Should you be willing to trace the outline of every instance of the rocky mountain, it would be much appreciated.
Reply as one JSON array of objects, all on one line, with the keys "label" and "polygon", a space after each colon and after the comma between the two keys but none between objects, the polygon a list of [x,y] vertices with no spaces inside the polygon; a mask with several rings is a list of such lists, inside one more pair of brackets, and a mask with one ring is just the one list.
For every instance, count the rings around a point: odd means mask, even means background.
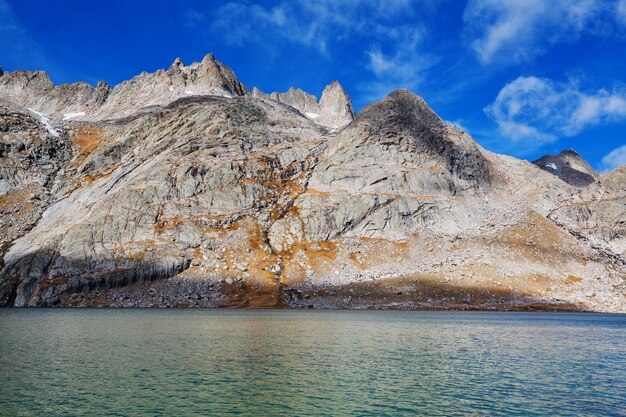
[{"label": "rocky mountain", "polygon": [[262,97],[271,99],[290,106],[296,109],[308,118],[318,124],[335,129],[343,128],[351,122],[355,116],[351,101],[348,95],[339,82],[336,80],[324,88],[319,103],[316,97],[299,89],[290,88],[287,92],[283,93],[274,92],[270,94],[265,94],[257,88],[253,88],[252,95],[255,97]]},{"label": "rocky mountain", "polygon": [[58,119],[71,118],[95,112],[106,100],[110,92],[110,87],[102,81],[95,87],[82,82],[54,86],[48,75],[43,71],[16,71],[12,72],[5,72],[0,78],[0,95],[3,99],[12,101],[19,105],[51,116]]},{"label": "rocky mountain", "polygon": [[582,156],[572,149],[567,149],[556,155],[546,155],[532,162],[540,168],[555,175],[569,184],[579,188],[585,188],[596,180],[598,175]]},{"label": "rocky mountain", "polygon": [[102,80],[95,88],[83,82],[54,86],[47,74],[42,71],[18,71],[5,73],[0,79],[0,96],[28,109],[43,113],[56,119],[67,120],[100,120],[126,117],[138,112],[146,112],[168,104],[176,99],[193,95],[222,95],[226,97],[240,96],[248,92],[247,88],[239,82],[230,68],[215,60],[213,54],[209,54],[199,63],[194,63],[186,67],[178,57],[168,70],[159,70],[154,73],[143,73],[116,86],[113,90]]},{"label": "rocky mountain", "polygon": [[[31,306],[157,306],[379,308],[544,309],[607,311],[626,311],[626,185],[624,166],[602,176],[585,188],[572,185],[533,164],[484,150],[465,132],[442,121],[420,97],[401,89],[383,99],[364,108],[355,118],[347,94],[336,81],[326,88],[320,100],[300,90],[265,95],[256,89],[249,93],[232,71],[209,55],[200,63],[186,67],[178,60],[166,71],[140,75],[98,96],[98,87],[53,87],[45,73],[5,72],[0,78],[0,236],[1,240],[0,305]],[[584,172],[571,161],[568,167]]]}]

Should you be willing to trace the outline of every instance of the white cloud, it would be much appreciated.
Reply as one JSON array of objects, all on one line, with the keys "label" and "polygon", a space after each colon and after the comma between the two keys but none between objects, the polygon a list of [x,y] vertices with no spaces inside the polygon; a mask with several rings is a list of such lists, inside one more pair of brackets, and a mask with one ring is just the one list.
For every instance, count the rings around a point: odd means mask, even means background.
[{"label": "white cloud", "polygon": [[7,1],[0,0],[0,50],[2,53],[3,65],[19,67],[23,70],[24,62],[27,62],[31,66],[27,69],[40,69],[46,66],[48,62],[40,45],[34,41],[24,28],[20,21]]},{"label": "white cloud", "polygon": [[[569,42],[576,39],[581,33],[588,32],[597,34],[609,32],[613,21],[615,0],[469,0],[463,16],[466,35],[479,60],[485,64],[498,61],[517,62],[527,61],[545,52],[550,46],[562,42]],[[619,0],[619,10],[626,10],[626,0]]]},{"label": "white cloud", "polygon": [[540,130],[525,123],[506,120],[499,120],[497,121],[500,132],[504,137],[516,142],[527,140],[532,140],[537,145],[552,142],[558,139],[556,135],[540,131]]},{"label": "white cloud", "polygon": [[519,77],[502,88],[495,100],[485,111],[497,124],[501,134],[510,141],[530,141],[536,143],[547,143],[555,140],[560,136],[574,136],[589,126],[621,120],[626,120],[626,92],[622,91],[610,92],[604,89],[593,92],[583,92],[576,81],[558,82],[546,78],[528,77]]},{"label": "white cloud", "polygon": [[602,166],[604,170],[608,171],[613,169],[619,166],[626,164],[626,145],[617,148],[613,150],[602,158]]},{"label": "white cloud", "polygon": [[[361,64],[371,71],[371,79],[358,85],[355,98],[357,102],[368,102],[380,99],[393,90],[399,88],[416,89],[423,80],[423,72],[437,60],[424,52],[422,47],[426,31],[420,22],[423,17],[434,12],[441,2],[429,0],[281,0],[271,5],[261,2],[235,1],[226,4],[214,11],[191,11],[185,20],[188,25],[207,25],[226,42],[242,46],[253,42],[266,48],[269,54],[281,49],[286,43],[314,49],[323,56],[341,59],[335,54],[347,46],[359,42],[363,46],[361,58],[364,62],[355,62],[355,66]],[[411,22],[406,24],[408,16]],[[397,23],[400,19],[406,23]]]},{"label": "white cloud", "polygon": [[[215,32],[223,34],[225,41],[239,45],[250,40],[264,42],[268,37],[317,49],[320,53],[327,53],[330,44],[346,36],[357,34],[368,34],[378,22],[386,21],[402,13],[412,13],[414,3],[409,0],[320,0],[313,1],[297,0],[295,1],[283,1],[274,6],[237,1],[228,3],[218,9],[210,19]],[[198,22],[198,15],[208,16],[196,10],[191,10],[187,22],[193,24]],[[376,15],[376,20],[370,17]],[[204,21],[210,21],[207,17]]]},{"label": "white cloud", "polygon": [[616,13],[618,20],[621,24],[626,24],[626,0],[619,0],[616,6]]},{"label": "white cloud", "polygon": [[420,27],[401,26],[381,33],[378,38],[384,38],[386,50],[382,50],[380,46],[375,46],[368,51],[369,63],[368,67],[374,73],[376,80],[359,85],[364,101],[370,101],[377,100],[398,88],[415,89],[422,83],[424,78],[423,73],[436,62],[436,58],[422,51],[421,47],[426,32]]},{"label": "white cloud", "polygon": [[416,53],[418,47],[422,41],[424,36],[424,31],[420,28],[404,27],[402,28],[397,28],[387,36],[395,47],[391,54],[384,54],[379,47],[371,49],[368,53],[370,60],[370,67],[378,77],[389,77],[408,78],[415,74],[418,69],[428,64]]}]

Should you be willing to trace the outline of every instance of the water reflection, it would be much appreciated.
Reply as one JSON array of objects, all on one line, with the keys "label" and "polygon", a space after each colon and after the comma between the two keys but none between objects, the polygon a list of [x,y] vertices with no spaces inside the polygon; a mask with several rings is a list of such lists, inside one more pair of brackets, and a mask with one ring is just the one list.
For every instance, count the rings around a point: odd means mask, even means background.
[{"label": "water reflection", "polygon": [[0,310],[0,415],[225,415],[511,415],[624,415],[626,384],[626,316],[612,315],[439,312],[220,311],[208,310],[12,310]]}]

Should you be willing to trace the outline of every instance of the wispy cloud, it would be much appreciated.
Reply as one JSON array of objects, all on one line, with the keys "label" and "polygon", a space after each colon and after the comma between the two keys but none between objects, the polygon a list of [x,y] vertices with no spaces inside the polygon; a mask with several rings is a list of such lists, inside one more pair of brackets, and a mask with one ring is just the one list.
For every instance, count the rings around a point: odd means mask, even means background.
[{"label": "wispy cloud", "polygon": [[402,88],[409,89],[416,89],[424,80],[424,72],[435,64],[437,58],[424,51],[423,44],[426,33],[423,27],[402,26],[392,28],[380,36],[385,38],[385,50],[379,44],[367,51],[369,59],[368,67],[373,73],[376,79],[363,83],[359,86],[361,97],[364,101],[371,101],[376,100],[396,89]]},{"label": "wispy cloud", "polygon": [[572,42],[583,33],[605,34],[611,31],[614,24],[615,6],[620,10],[626,9],[625,0],[620,0],[618,4],[615,0],[554,0],[550,1],[540,0],[469,0],[463,16],[466,35],[470,45],[481,63],[486,64],[505,61],[511,63],[527,61],[546,52],[551,46],[561,42]]},{"label": "wispy cloud", "polygon": [[626,145],[617,148],[613,150],[602,158],[602,170],[609,171],[619,166],[626,164]]},{"label": "wispy cloud", "polygon": [[195,10],[189,12],[188,22],[192,24],[199,23],[211,22],[211,27],[214,33],[221,33],[225,42],[237,45],[241,45],[248,41],[263,41],[266,34],[282,40],[289,39],[295,43],[311,46],[315,46],[325,50],[325,39],[316,37],[317,28],[313,23],[307,26],[298,25],[296,21],[291,19],[291,15],[295,13],[290,4],[282,4],[272,7],[267,7],[260,5],[241,2],[230,2],[217,9],[213,16],[208,12],[203,12]]},{"label": "wispy cloud", "polygon": [[530,77],[519,77],[502,88],[495,100],[485,111],[497,124],[501,135],[506,139],[516,142],[522,141],[536,146],[545,143],[554,141],[562,136],[574,136],[589,126],[617,121],[626,120],[626,92],[618,90],[610,91],[603,89],[592,92],[583,92],[575,79],[568,82],[559,82],[544,78]]},{"label": "wispy cloud", "polygon": [[[379,22],[388,20],[402,13],[411,13],[413,1],[405,0],[393,0],[389,1],[377,0],[318,0],[313,2],[304,0],[284,1],[273,6],[240,1],[230,2],[219,8],[214,12],[190,11],[187,17],[187,22],[192,24],[200,22],[211,21],[214,32],[223,34],[225,41],[239,45],[249,41],[264,42],[270,38],[314,48],[322,53],[328,53],[330,45],[350,35],[359,34],[366,34]],[[376,23],[369,17],[377,15]]]},{"label": "wispy cloud", "polygon": [[626,25],[626,0],[619,0],[616,6],[616,14],[618,21],[622,24]]},{"label": "wispy cloud", "polygon": [[[19,19],[15,14],[9,3],[5,0],[0,0],[0,50],[3,54],[3,65],[17,66],[26,61],[30,63],[34,68],[39,69],[46,66],[47,62],[43,50],[39,44],[33,40],[24,28]],[[15,58],[19,58],[20,62],[11,62]]]},{"label": "wispy cloud", "polygon": [[237,1],[227,3],[215,11],[190,11],[186,18],[187,25],[210,25],[213,32],[232,45],[243,46],[252,44],[264,47],[271,53],[273,49],[280,50],[286,44],[298,45],[310,49],[326,59],[335,59],[341,49],[356,42],[362,46],[360,60],[370,72],[368,78],[356,86],[355,101],[363,103],[380,99],[391,91],[398,88],[415,89],[424,79],[424,71],[432,66],[436,59],[433,55],[426,53],[423,46],[427,33],[420,18],[436,9],[440,1],[390,0],[296,0],[282,2],[269,6],[261,2]]}]

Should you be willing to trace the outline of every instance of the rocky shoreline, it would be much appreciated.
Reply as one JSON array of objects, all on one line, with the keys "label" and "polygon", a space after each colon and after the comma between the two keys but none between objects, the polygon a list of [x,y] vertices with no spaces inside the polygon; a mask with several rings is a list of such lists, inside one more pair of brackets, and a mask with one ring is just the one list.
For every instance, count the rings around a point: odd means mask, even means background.
[{"label": "rocky shoreline", "polygon": [[378,281],[338,287],[321,287],[313,285],[303,285],[286,288],[280,287],[272,288],[246,285],[245,281],[217,282],[187,279],[182,282],[137,283],[121,288],[76,294],[44,307],[140,308],[264,308],[287,309],[406,310],[456,310],[479,311],[558,311],[587,312],[583,305],[570,304],[561,300],[544,300],[496,289],[465,289],[452,286],[443,287],[433,283],[411,281],[387,283],[382,284]]}]

